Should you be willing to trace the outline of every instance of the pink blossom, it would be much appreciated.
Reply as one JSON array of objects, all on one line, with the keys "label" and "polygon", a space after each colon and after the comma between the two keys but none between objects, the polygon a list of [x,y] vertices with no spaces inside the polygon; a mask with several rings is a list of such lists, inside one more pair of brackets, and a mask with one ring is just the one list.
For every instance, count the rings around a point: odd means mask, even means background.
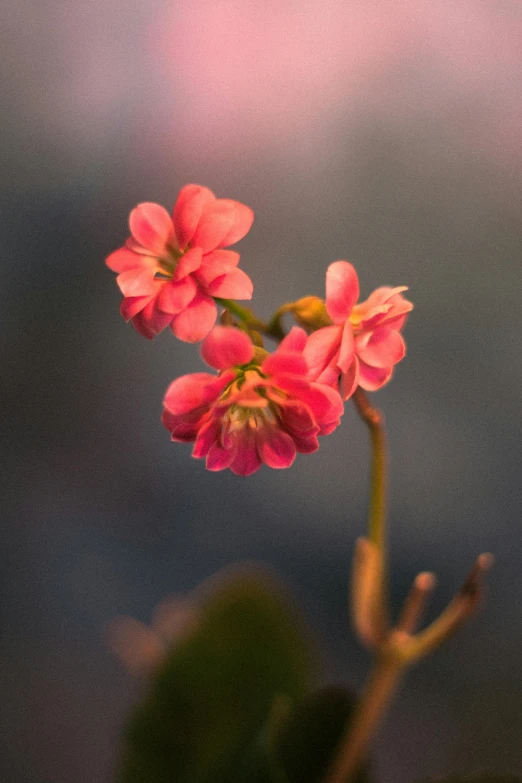
[{"label": "pink blossom", "polygon": [[198,373],[182,376],[172,383],[166,393],[162,420],[176,442],[194,442],[193,457],[206,459],[206,467],[213,471],[229,468],[238,475],[248,475],[258,470],[263,462],[274,468],[287,468],[294,462],[296,452],[311,453],[319,448],[317,436],[329,434],[339,425],[344,406],[338,392],[330,387],[307,379],[308,367],[303,355],[307,332],[295,326],[273,354],[254,347],[249,336],[237,328],[217,325],[202,343],[201,354],[207,364],[220,371],[219,375]]},{"label": "pink blossom", "polygon": [[333,263],[328,267],[326,278],[326,309],[333,323],[314,332],[309,336],[304,354],[310,368],[310,379],[335,386],[341,376],[341,395],[344,401],[352,395],[358,385],[368,391],[376,391],[390,380],[394,365],[404,357],[406,348],[400,332],[413,305],[401,295],[408,287],[381,287],[375,290],[366,301],[356,305],[359,294],[359,284],[356,271],[350,263],[341,260]]},{"label": "pink blossom", "polygon": [[111,254],[106,261],[109,268],[118,273],[117,282],[124,296],[120,311],[126,321],[131,320],[138,332],[151,339],[169,325],[176,336],[187,342],[197,342],[205,337],[216,323],[217,307],[213,297],[240,299],[251,299],[253,287],[250,278],[238,268],[239,254],[224,248],[235,243],[245,236],[253,221],[253,212],[249,207],[229,199],[219,199],[207,188],[192,184],[184,187],[180,192],[171,216],[162,206],[154,203],[141,203],[130,213],[129,224],[132,235],[123,247]]}]

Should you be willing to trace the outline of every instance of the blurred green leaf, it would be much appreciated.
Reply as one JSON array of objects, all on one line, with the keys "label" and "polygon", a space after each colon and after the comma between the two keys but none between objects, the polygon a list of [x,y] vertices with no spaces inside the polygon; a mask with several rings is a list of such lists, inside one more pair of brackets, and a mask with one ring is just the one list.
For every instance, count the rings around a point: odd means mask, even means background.
[{"label": "blurred green leaf", "polygon": [[[275,751],[289,783],[318,783],[322,781],[332,759],[336,748],[354,709],[356,699],[352,693],[342,687],[329,687],[310,695],[293,710],[281,730],[275,744]],[[366,783],[369,779],[366,767],[359,772],[354,783]]]},{"label": "blurred green leaf", "polygon": [[[264,751],[267,721],[277,697],[300,701],[309,690],[312,673],[312,660],[308,642],[279,587],[265,573],[251,570],[229,575],[214,584],[203,601],[196,629],[175,647],[150,684],[145,697],[132,718],[127,729],[124,756],[118,779],[121,783],[229,783],[240,779],[270,783],[287,783],[273,776]],[[251,778],[245,777],[249,764]]]}]

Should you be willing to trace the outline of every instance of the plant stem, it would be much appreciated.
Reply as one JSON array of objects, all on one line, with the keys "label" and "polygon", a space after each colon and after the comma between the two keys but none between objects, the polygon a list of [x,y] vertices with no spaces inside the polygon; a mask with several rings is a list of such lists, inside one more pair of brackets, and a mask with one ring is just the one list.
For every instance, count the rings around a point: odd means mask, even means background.
[{"label": "plant stem", "polygon": [[261,320],[249,309],[241,306],[234,300],[214,297],[216,302],[230,311],[234,315],[246,324],[246,325],[259,332],[280,342],[285,335],[278,319],[272,319],[269,324]]},{"label": "plant stem", "polygon": [[386,503],[387,481],[387,455],[386,440],[383,415],[381,411],[371,405],[367,396],[361,387],[357,388],[352,398],[360,416],[369,428],[371,444],[371,456],[370,499],[368,525],[368,537],[382,552],[385,548],[386,542]]},{"label": "plant stem", "polygon": [[349,723],[346,729],[345,735],[340,742],[340,750],[326,778],[324,783],[344,783],[353,779],[365,757],[369,743],[384,714],[398,684],[403,667],[400,659],[391,652],[386,651],[379,654],[376,659],[365,688],[358,703],[353,719]]},{"label": "plant stem", "polygon": [[382,634],[385,629],[389,628],[388,592],[387,588],[386,517],[387,505],[386,501],[387,485],[387,447],[383,413],[372,405],[362,388],[358,386],[352,398],[360,416],[367,426],[370,434],[371,457],[370,480],[370,494],[368,524],[368,539],[375,548],[376,554],[374,565],[373,604],[371,609],[378,635]]}]

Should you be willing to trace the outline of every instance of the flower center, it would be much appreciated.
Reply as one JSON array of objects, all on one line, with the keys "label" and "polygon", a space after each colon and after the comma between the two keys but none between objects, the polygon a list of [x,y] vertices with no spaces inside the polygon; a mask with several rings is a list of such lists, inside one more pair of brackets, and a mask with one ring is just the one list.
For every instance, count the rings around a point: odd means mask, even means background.
[{"label": "flower center", "polygon": [[[235,369],[236,377],[223,392],[221,399],[225,404],[228,400],[230,405],[226,414],[228,421],[226,428],[231,432],[247,427],[253,430],[258,430],[266,426],[275,424],[279,417],[279,405],[268,396],[266,378],[258,365],[252,363]],[[270,387],[271,392],[285,397],[284,393],[274,388]]]},{"label": "flower center", "polygon": [[159,268],[155,274],[164,278],[171,279],[173,276],[179,261],[185,253],[188,248],[185,250],[180,250],[173,247],[168,247],[168,256],[160,258],[158,258],[158,264]]}]

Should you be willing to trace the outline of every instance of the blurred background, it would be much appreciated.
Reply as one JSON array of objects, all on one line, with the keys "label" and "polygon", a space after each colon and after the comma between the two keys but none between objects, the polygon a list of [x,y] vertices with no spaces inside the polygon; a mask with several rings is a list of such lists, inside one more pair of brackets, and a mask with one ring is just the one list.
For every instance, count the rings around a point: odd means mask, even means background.
[{"label": "blurred background", "polygon": [[364,297],[379,284],[408,285],[415,308],[406,329],[408,353],[391,384],[373,398],[386,412],[391,448],[391,549],[396,607],[418,570],[433,569],[439,575],[433,614],[453,595],[479,551],[491,550],[497,557],[482,614],[408,677],[379,736],[375,762],[382,783],[405,783],[451,771],[493,768],[506,773],[522,773],[522,699],[521,392],[522,5],[515,0],[399,0],[385,4],[376,0],[147,0],[21,0],[3,5],[2,24],[1,230],[3,469],[0,665],[4,682],[0,757],[5,783],[97,783],[111,780],[118,753],[120,726],[138,688],[108,649],[107,624],[121,612],[148,622],[154,606],[167,595],[184,593],[224,565],[247,559],[265,562],[290,586],[327,654],[323,679],[362,686],[369,662],[348,628],[345,603],[353,542],[364,532],[368,481],[367,434],[348,403],[342,427],[288,471],[263,470],[248,479],[207,472],[182,444],[172,444],[160,421],[162,395],[173,377],[203,369],[196,349],[164,333],[149,344],[118,316],[120,293],[103,259],[127,238],[127,212],[140,201],[156,201],[170,208],[184,183],[197,182],[255,209],[254,227],[240,245],[242,267],[255,281],[253,307],[265,317],[282,301],[324,291],[325,268],[340,257],[356,264]]}]

